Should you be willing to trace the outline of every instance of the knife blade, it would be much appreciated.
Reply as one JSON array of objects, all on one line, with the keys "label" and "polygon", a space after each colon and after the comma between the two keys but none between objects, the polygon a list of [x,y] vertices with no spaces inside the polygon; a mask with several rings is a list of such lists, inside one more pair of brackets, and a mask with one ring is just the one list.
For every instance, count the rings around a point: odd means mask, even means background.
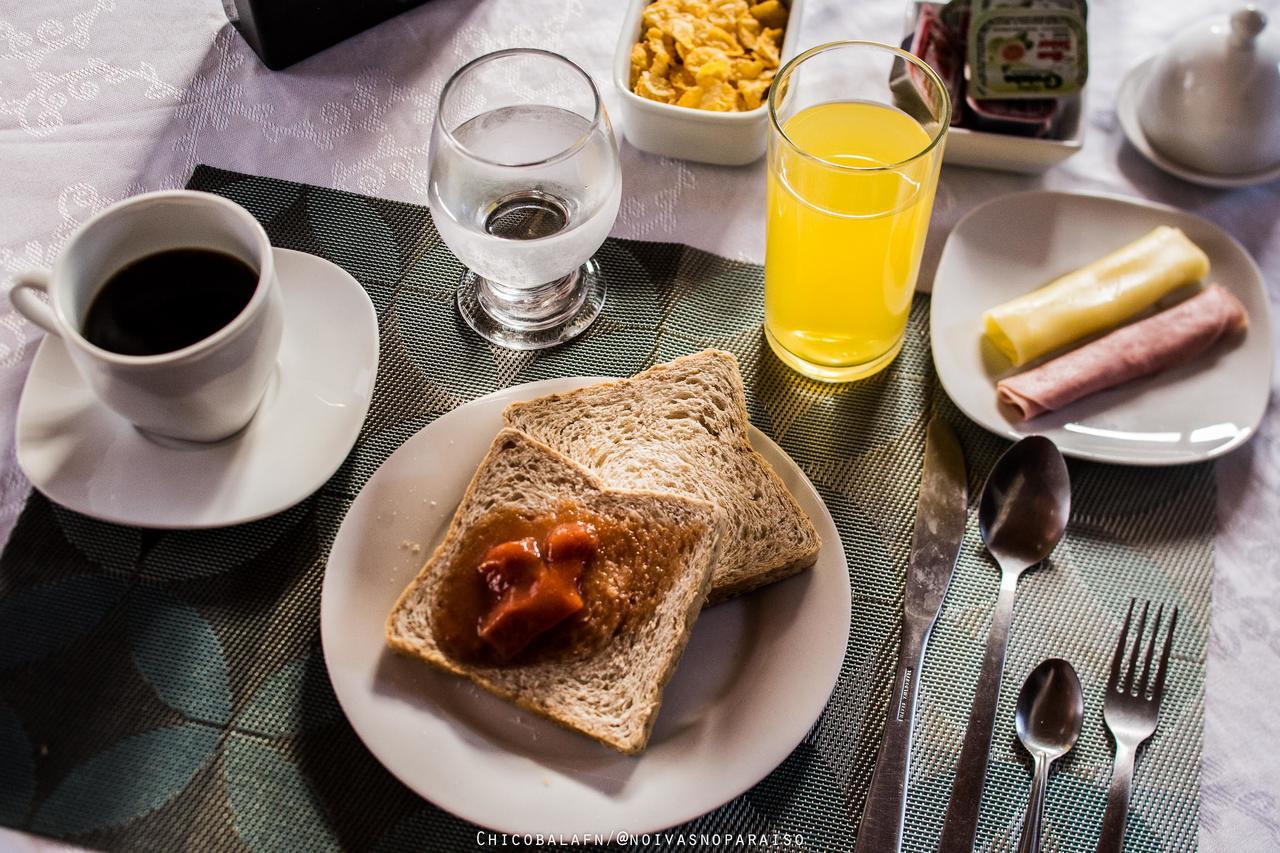
[{"label": "knife blade", "polygon": [[858,832],[856,853],[883,853],[900,850],[902,844],[911,742],[920,669],[929,637],[949,586],[964,535],[967,512],[967,479],[962,448],[950,427],[937,416],[930,421],[927,431],[923,472],[908,562],[898,661],[888,707],[882,741]]}]

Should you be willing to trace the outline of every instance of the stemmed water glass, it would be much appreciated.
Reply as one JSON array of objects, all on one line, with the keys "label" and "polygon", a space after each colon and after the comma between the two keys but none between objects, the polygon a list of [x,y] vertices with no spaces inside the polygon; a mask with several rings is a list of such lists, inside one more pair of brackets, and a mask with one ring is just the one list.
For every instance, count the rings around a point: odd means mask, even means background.
[{"label": "stemmed water glass", "polygon": [[460,316],[485,339],[510,349],[539,349],[567,341],[584,331],[602,310],[606,290],[604,277],[593,257],[613,225],[620,204],[621,180],[617,144],[600,95],[588,74],[567,58],[541,49],[509,49],[479,57],[459,69],[444,86],[432,132],[428,202],[436,227],[448,247],[467,267],[456,291]]}]

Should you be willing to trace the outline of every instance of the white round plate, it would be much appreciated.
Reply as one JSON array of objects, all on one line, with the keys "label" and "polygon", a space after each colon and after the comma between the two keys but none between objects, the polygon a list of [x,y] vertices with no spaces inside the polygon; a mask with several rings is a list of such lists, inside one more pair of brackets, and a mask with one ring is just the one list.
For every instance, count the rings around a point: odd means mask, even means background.
[{"label": "white round plate", "polygon": [[337,470],[356,440],[371,401],[379,354],[376,312],[363,288],[341,267],[303,252],[273,249],[285,307],[285,323],[278,366],[260,409],[246,429],[229,439],[208,445],[150,439],[98,402],[75,369],[60,338],[47,335],[36,355],[19,404],[16,434],[17,461],[34,486],[53,501],[75,511],[110,522],[150,528],[209,528],[249,522],[286,509],[314,492]]},{"label": "white round plate", "polygon": [[326,664],[337,698],[359,737],[385,767],[419,795],[467,820],[500,832],[578,835],[652,832],[699,816],[745,791],[782,762],[803,738],[825,706],[839,673],[849,635],[851,592],[842,545],[830,514],[804,474],[773,442],[753,428],[752,444],[769,460],[814,523],[824,542],[817,565],[800,575],[703,612],[664,700],[649,747],[641,755],[628,757],[504,702],[465,681],[385,650],[383,625],[395,601],[443,535],[472,475],[502,424],[501,412],[508,403],[580,387],[599,379],[576,377],[538,382],[502,390],[445,414],[408,440],[379,468],[353,502],[333,544],[322,590],[321,633]]},{"label": "white round plate", "polygon": [[[966,415],[990,431],[1015,439],[1035,433],[1050,437],[1067,456],[1108,463],[1155,466],[1191,463],[1216,457],[1244,443],[1254,434],[1267,405],[1273,360],[1268,301],[1260,271],[1245,250],[1219,226],[1174,208],[1118,197],[1039,191],[1002,196],[975,209],[957,224],[945,244],[935,278],[931,308],[931,344],[938,376],[948,395]],[[1163,224],[1179,227],[1208,254],[1211,266],[1206,282],[1218,282],[1240,299],[1249,314],[1249,330],[1241,342],[1219,345],[1193,362],[1082,399],[1060,411],[1022,421],[996,401],[996,380],[1017,371],[982,335],[983,312],[1119,248]]]},{"label": "white round plate", "polygon": [[1139,152],[1154,165],[1168,173],[1191,183],[1216,188],[1236,188],[1269,182],[1280,177],[1280,165],[1264,170],[1234,175],[1224,175],[1203,172],[1174,162],[1160,153],[1146,137],[1139,120],[1139,99],[1143,83],[1155,58],[1149,57],[1130,70],[1122,81],[1117,94],[1117,116],[1126,137]]}]

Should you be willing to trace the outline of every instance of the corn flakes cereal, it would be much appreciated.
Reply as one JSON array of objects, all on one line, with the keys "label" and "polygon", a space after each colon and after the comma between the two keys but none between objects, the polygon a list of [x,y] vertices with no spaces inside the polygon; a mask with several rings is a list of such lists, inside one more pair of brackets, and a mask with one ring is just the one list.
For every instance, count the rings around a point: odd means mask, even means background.
[{"label": "corn flakes cereal", "polygon": [[634,90],[641,73],[649,67],[650,63],[650,59],[649,54],[644,44],[638,43],[632,47],[631,57],[630,80],[629,85]]},{"label": "corn flakes cereal", "polygon": [[787,18],[787,9],[777,0],[765,0],[749,8],[750,15],[761,23],[764,27],[781,29],[785,26]]},{"label": "corn flakes cereal", "polygon": [[728,66],[729,58],[723,50],[717,46],[705,45],[694,48],[683,55],[683,66],[697,76],[699,69],[711,62],[721,62]]},{"label": "corn flakes cereal", "polygon": [[697,85],[695,76],[691,70],[687,67],[682,66],[674,69],[670,76],[671,82],[678,92],[682,93],[686,90],[693,88]]},{"label": "corn flakes cereal", "polygon": [[681,13],[679,0],[656,0],[644,9],[642,18],[646,29],[655,28],[661,30],[671,18],[679,16]]},{"label": "corn flakes cereal", "polygon": [[765,69],[763,61],[757,58],[749,59],[743,57],[732,59],[732,76],[736,78],[740,84],[746,81],[756,81],[760,79]]},{"label": "corn flakes cereal", "polygon": [[771,81],[770,79],[761,79],[759,80],[740,80],[737,85],[738,91],[743,101],[743,108],[749,110],[758,107],[762,104]]},{"label": "corn flakes cereal", "polygon": [[701,66],[694,73],[698,85],[706,88],[714,82],[728,82],[730,74],[730,65],[726,59],[712,59]]},{"label": "corn flakes cereal", "polygon": [[731,56],[743,55],[744,51],[734,35],[717,26],[709,26],[703,36],[703,44],[718,47],[727,54]]},{"label": "corn flakes cereal", "polygon": [[675,103],[679,106],[691,108],[699,108],[701,102],[702,92],[701,88],[695,86],[685,90],[678,98]]},{"label": "corn flakes cereal", "polygon": [[710,79],[705,87],[700,85],[702,93],[698,106],[702,110],[729,112],[737,110],[738,98],[736,90],[724,80]]},{"label": "corn flakes cereal", "polygon": [[640,78],[636,85],[635,94],[648,99],[663,102],[670,103],[676,98],[676,92],[666,77],[655,76],[648,70],[641,72]]},{"label": "corn flakes cereal", "polygon": [[712,25],[727,31],[734,31],[737,21],[747,15],[749,8],[746,0],[723,0],[712,5],[708,12],[706,18]]},{"label": "corn flakes cereal", "polygon": [[777,68],[780,61],[780,43],[783,30],[779,29],[765,29],[761,34],[757,42],[755,53],[764,63],[767,67]]},{"label": "corn flakes cereal", "polygon": [[788,16],[788,6],[778,0],[654,0],[644,9],[642,38],[632,49],[630,64],[630,87],[640,97],[685,107],[716,111],[734,111],[756,109],[763,103],[780,61],[780,47]]}]

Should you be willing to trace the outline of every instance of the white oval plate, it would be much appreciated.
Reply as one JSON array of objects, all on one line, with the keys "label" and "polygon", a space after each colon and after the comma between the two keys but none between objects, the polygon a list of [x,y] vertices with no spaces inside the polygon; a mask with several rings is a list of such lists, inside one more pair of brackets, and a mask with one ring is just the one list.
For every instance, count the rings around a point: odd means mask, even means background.
[{"label": "white oval plate", "polygon": [[211,445],[151,439],[101,404],[81,378],[60,338],[47,335],[37,352],[19,403],[15,447],[19,465],[37,489],[55,502],[90,517],[121,524],[160,529],[208,528],[244,523],[282,511],[312,494],[338,469],[357,438],[371,401],[378,360],[379,339],[376,312],[365,290],[348,272],[323,258],[277,247],[273,251],[284,304],[284,328],[277,372],[253,421],[237,435]]},{"label": "white oval plate", "polygon": [[395,601],[442,537],[475,469],[502,424],[501,411],[510,402],[578,388],[598,379],[578,377],[550,380],[504,389],[447,413],[409,439],[372,476],[350,508],[334,540],[322,589],[321,634],[326,664],[337,698],[358,735],[383,766],[419,795],[465,819],[501,832],[574,835],[651,832],[690,820],[741,794],[782,762],[799,743],[824,708],[838,676],[848,640],[852,597],[843,549],[832,518],[807,478],[776,444],[752,428],[751,441],[777,471],[813,521],[824,543],[817,565],[798,576],[704,611],[666,694],[648,750],[630,758],[515,707],[461,680],[384,649],[384,622]]},{"label": "white oval plate", "polygon": [[[1260,271],[1243,247],[1218,226],[1178,209],[1119,197],[1038,191],[1002,196],[975,209],[958,223],[945,244],[934,282],[931,309],[931,344],[940,383],[965,415],[992,432],[1015,439],[1032,434],[1048,435],[1067,456],[1108,463],[1153,466],[1184,464],[1215,458],[1246,442],[1254,433],[1266,409],[1273,361],[1269,305]],[[983,312],[1125,245],[1162,224],[1177,226],[1208,254],[1211,266],[1206,282],[1218,282],[1240,299],[1250,315],[1246,338],[1233,345],[1220,345],[1191,363],[1087,397],[1063,409],[1024,422],[996,403],[996,380],[1015,371],[981,333]]]}]

